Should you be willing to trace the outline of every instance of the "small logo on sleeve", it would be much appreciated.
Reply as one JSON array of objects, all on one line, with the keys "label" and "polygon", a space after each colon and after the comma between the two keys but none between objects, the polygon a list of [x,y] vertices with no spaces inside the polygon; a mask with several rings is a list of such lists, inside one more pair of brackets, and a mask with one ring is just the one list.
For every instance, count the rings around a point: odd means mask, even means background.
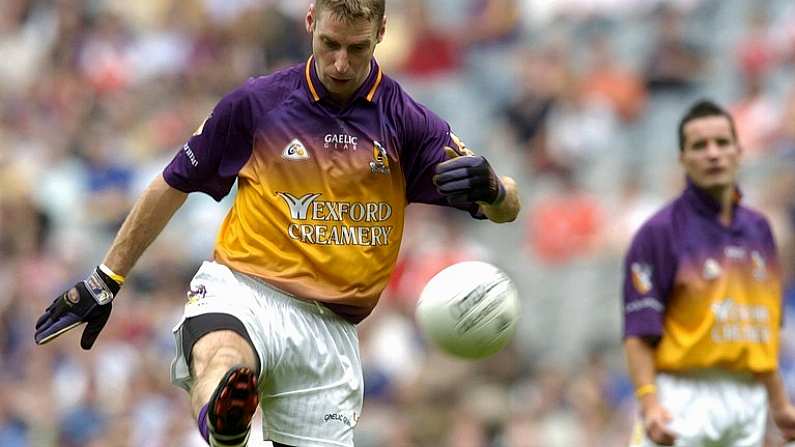
[{"label": "small logo on sleeve", "polygon": [[631,273],[632,283],[637,292],[642,295],[648,293],[652,288],[652,280],[651,282],[652,269],[650,265],[636,262],[630,265]]},{"label": "small logo on sleeve", "polygon": [[195,154],[188,144],[186,143],[183,147],[182,149],[185,153],[186,156],[193,167],[197,167],[199,163],[195,155]]},{"label": "small logo on sleeve", "polygon": [[292,160],[305,160],[310,158],[309,152],[301,141],[296,138],[291,141],[283,150],[281,155],[283,159]]},{"label": "small logo on sleeve", "polygon": [[655,297],[646,297],[636,301],[632,301],[625,306],[625,314],[629,314],[631,313],[649,309],[658,312],[662,312],[664,308],[663,304]]}]

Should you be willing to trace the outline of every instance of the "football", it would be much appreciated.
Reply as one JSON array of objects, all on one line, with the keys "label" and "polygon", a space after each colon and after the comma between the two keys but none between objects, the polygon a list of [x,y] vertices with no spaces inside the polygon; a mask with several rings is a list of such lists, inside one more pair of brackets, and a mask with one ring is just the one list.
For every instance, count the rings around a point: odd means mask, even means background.
[{"label": "football", "polygon": [[421,292],[416,308],[416,320],[424,336],[442,350],[455,356],[470,359],[477,359],[489,356],[501,350],[511,339],[515,331],[520,309],[517,289],[511,279],[500,269],[486,262],[468,261],[455,264],[445,268],[430,279]]}]

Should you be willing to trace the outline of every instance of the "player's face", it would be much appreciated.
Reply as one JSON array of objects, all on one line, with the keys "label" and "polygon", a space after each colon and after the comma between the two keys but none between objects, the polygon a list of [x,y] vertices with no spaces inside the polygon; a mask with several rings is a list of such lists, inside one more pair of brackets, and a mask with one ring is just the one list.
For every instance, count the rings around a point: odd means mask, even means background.
[{"label": "player's face", "polygon": [[741,154],[741,149],[732,133],[728,118],[721,116],[709,116],[689,121],[684,127],[684,147],[680,154],[680,161],[689,177],[697,186],[707,190],[717,190],[734,187]]},{"label": "player's face", "polygon": [[377,26],[372,21],[361,19],[346,21],[325,10],[318,11],[311,4],[306,19],[307,32],[312,33],[312,44],[318,78],[337,102],[346,103],[367,78],[376,44],[382,40],[385,28],[385,20]]}]

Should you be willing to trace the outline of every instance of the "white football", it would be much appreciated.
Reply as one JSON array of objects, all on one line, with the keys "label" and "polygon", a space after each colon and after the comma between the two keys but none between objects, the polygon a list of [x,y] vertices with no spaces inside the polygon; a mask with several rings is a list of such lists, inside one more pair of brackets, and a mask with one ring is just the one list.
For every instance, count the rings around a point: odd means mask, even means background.
[{"label": "white football", "polygon": [[482,358],[494,354],[503,348],[512,339],[520,312],[517,289],[511,279],[502,271],[489,263],[477,261],[468,261],[452,265],[437,273],[423,288],[416,309],[416,320],[424,335],[445,352],[461,357],[472,359]]}]

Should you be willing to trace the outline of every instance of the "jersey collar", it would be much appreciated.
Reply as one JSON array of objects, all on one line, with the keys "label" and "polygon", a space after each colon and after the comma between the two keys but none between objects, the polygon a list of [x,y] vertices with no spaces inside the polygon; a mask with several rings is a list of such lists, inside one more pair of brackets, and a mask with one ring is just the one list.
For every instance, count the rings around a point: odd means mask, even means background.
[{"label": "jersey collar", "polygon": [[[383,74],[380,67],[374,59],[372,59],[370,73],[364,82],[354,94],[353,102],[360,99],[363,99],[370,103],[374,103],[378,96],[377,94],[383,78]],[[328,97],[329,93],[319,80],[314,62],[314,56],[310,56],[305,65],[304,73],[305,75],[305,81],[310,99],[314,102],[317,102],[324,98]]]},{"label": "jersey collar", "polygon": [[[721,204],[717,201],[705,191],[699,187],[688,177],[684,196],[688,203],[699,212],[712,217],[717,216],[721,210]],[[733,200],[733,206],[736,208],[739,204],[742,197],[742,193],[736,185]]]}]

